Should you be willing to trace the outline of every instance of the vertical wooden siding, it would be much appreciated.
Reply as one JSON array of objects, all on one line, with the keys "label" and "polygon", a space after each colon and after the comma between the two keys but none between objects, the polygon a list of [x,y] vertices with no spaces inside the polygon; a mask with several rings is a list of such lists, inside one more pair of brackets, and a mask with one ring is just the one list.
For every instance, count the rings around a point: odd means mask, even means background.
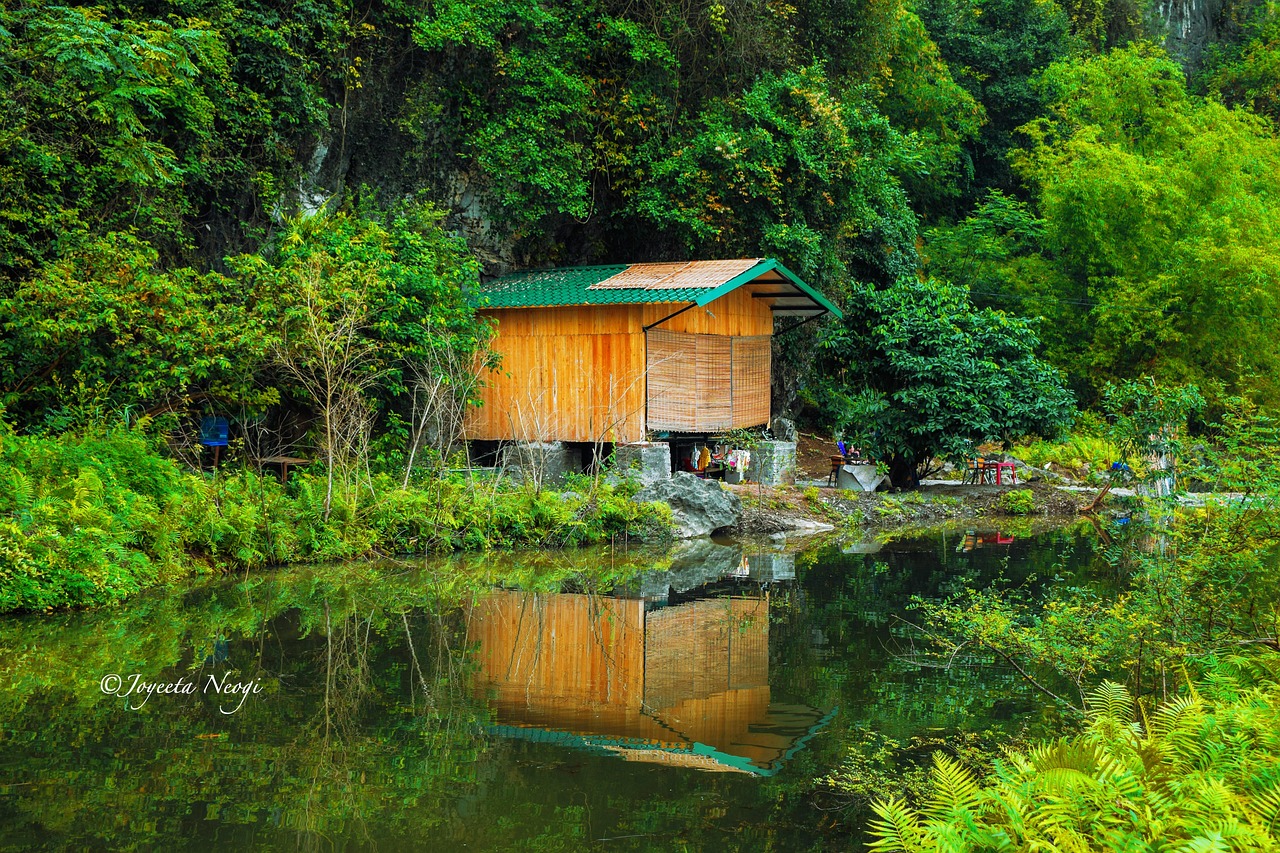
[{"label": "vertical wooden siding", "polygon": [[[767,299],[758,299],[751,297],[749,284],[727,294],[701,308],[695,307],[662,323],[659,328],[675,332],[737,336],[770,335],[773,330],[773,317]],[[643,326],[653,323],[689,304],[664,304],[643,304]]]},{"label": "vertical wooden siding", "polygon": [[[643,601],[570,594],[550,595],[498,589],[473,604],[467,616],[468,642],[475,645],[476,692],[493,704],[500,722],[593,735],[613,736],[675,746],[703,743],[768,767],[777,762],[818,717],[812,709],[772,706],[769,692],[769,599],[727,598],[696,601],[645,613]],[[635,760],[671,761],[673,756],[626,749],[623,756]]]},{"label": "vertical wooden siding", "polygon": [[483,405],[468,416],[467,435],[473,439],[497,439],[630,442],[644,439],[644,347],[639,305],[559,308],[507,309],[489,312],[498,322],[494,348],[503,356],[500,370],[486,375],[480,397]]},{"label": "vertical wooden siding", "polygon": [[510,706],[532,706],[555,712],[600,711],[607,708],[639,710],[643,692],[644,664],[644,601],[578,595],[549,595],[512,591],[495,591],[474,605],[468,617],[468,640],[477,644],[478,685],[501,703]]}]

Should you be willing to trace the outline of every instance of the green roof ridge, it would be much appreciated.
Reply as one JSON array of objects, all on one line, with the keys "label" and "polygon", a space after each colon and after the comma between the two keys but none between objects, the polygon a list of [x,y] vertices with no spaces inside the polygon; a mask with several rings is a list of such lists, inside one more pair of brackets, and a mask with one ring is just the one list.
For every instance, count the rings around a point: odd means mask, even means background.
[{"label": "green roof ridge", "polygon": [[775,259],[757,259],[753,266],[718,287],[650,288],[591,288],[636,264],[627,263],[529,269],[506,274],[481,285],[474,294],[473,304],[481,308],[567,307],[585,305],[639,304],[692,302],[698,305],[705,305],[772,270],[776,270],[822,307],[839,318],[843,315],[836,306]]}]

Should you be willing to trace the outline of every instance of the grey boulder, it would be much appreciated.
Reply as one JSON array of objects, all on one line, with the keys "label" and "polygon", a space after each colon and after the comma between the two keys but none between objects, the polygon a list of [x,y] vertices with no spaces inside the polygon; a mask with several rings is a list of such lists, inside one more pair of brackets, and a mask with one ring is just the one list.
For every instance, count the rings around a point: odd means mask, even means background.
[{"label": "grey boulder", "polygon": [[662,480],[647,486],[635,495],[636,501],[662,501],[671,507],[676,537],[689,538],[707,535],[718,529],[735,525],[742,515],[741,501],[738,496],[724,489],[715,481],[703,480],[687,472],[678,472],[669,480]]}]

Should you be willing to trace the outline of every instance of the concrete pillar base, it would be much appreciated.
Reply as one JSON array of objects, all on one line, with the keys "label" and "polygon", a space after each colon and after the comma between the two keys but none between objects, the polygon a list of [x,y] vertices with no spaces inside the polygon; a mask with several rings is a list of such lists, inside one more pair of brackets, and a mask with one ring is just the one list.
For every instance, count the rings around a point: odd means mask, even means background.
[{"label": "concrete pillar base", "polygon": [[795,442],[775,441],[766,441],[752,448],[750,466],[747,473],[748,479],[756,481],[765,486],[794,485],[797,463],[797,447]]},{"label": "concrete pillar base", "polygon": [[620,476],[637,478],[644,486],[658,481],[671,479],[671,446],[665,442],[639,442],[628,444],[620,444],[615,447],[614,454],[615,467]]},{"label": "concrete pillar base", "polygon": [[504,446],[501,458],[507,477],[518,482],[536,482],[542,485],[555,485],[563,482],[567,474],[580,473],[582,469],[582,459],[580,451],[570,447],[561,442],[523,442]]}]

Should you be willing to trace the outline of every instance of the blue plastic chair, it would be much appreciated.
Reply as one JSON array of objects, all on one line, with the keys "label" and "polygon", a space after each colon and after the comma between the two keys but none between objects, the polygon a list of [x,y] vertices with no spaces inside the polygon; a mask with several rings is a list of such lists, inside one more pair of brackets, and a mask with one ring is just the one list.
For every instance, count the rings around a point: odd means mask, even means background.
[{"label": "blue plastic chair", "polygon": [[202,419],[200,430],[200,444],[207,447],[224,447],[228,445],[229,433],[229,424],[227,419],[222,417],[207,416]]},{"label": "blue plastic chair", "polygon": [[226,417],[206,416],[201,421],[199,442],[202,446],[214,448],[214,465],[215,471],[218,466],[221,448],[228,446],[229,440],[229,423]]}]

